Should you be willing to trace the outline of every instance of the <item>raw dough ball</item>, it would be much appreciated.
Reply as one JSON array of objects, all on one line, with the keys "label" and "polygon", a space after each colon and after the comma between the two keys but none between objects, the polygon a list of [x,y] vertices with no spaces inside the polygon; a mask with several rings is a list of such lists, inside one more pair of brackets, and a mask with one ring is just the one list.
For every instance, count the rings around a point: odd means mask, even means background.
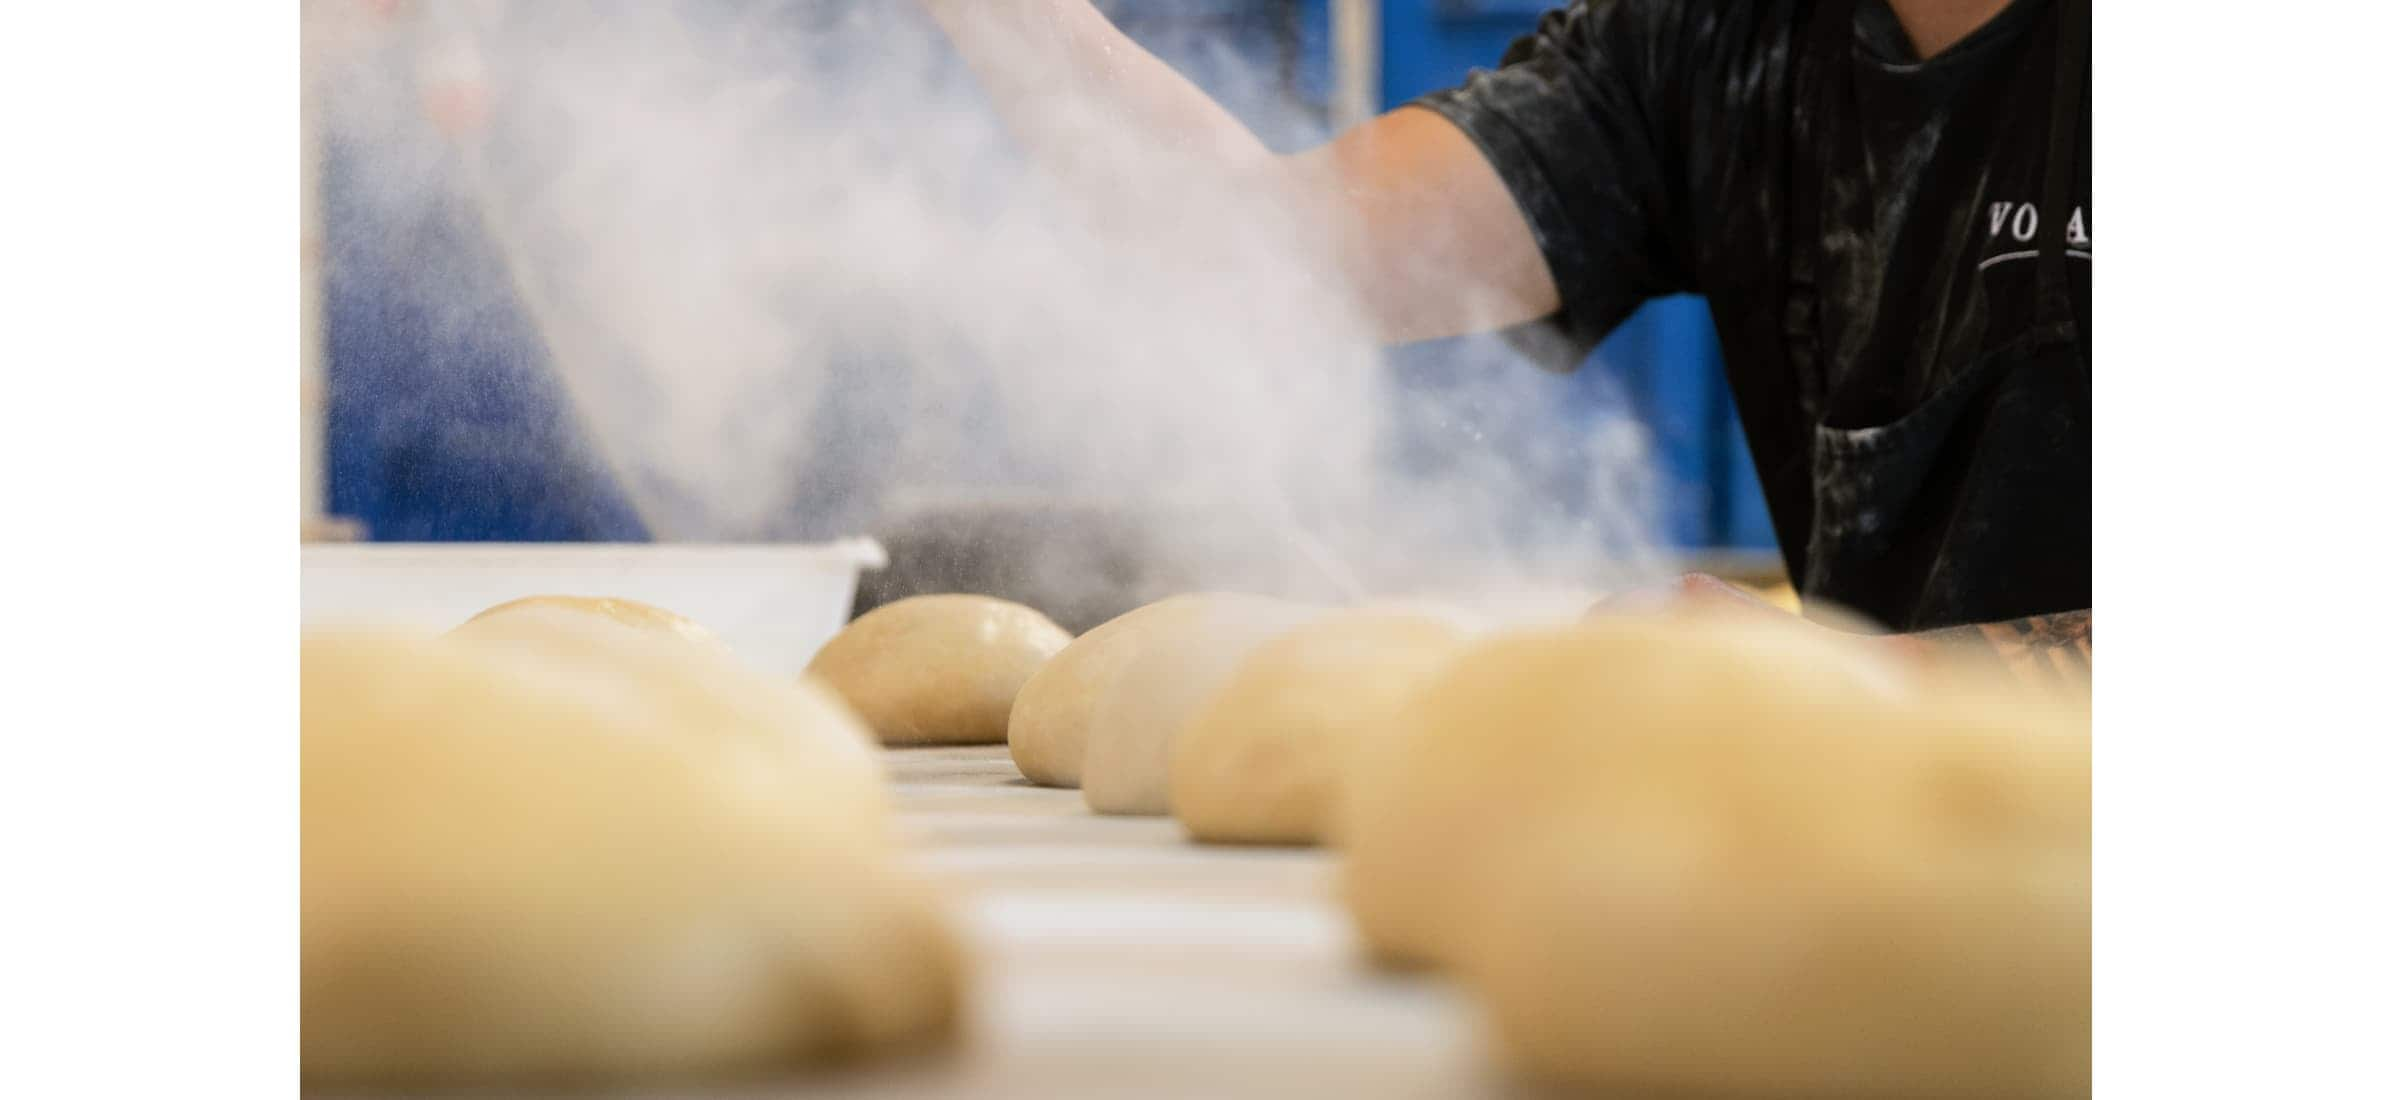
[{"label": "raw dough ball", "polygon": [[719,654],[660,638],[565,631],[497,642],[359,634],[313,634],[302,645],[302,1073],[311,1086],[600,1083],[738,1074],[930,1038],[950,1031],[957,1012],[959,949],[936,901],[898,872],[876,756],[851,713],[823,689],[755,675]]},{"label": "raw dough ball", "polygon": [[452,635],[463,637],[499,637],[528,626],[536,630],[541,624],[590,625],[595,621],[718,647],[722,645],[717,637],[698,624],[676,613],[652,605],[619,598],[544,595],[521,598],[491,607],[451,631]]},{"label": "raw dough ball", "polygon": [[[1570,754],[1571,797],[1495,853],[1454,956],[1455,974],[1481,997],[1505,1057],[1532,1077],[1584,1087],[1658,1089],[1672,1094],[1888,1097],[2082,1097],[2090,1092],[2090,738],[2086,712],[2044,705],[1975,706],[1855,699],[1762,716],[1740,707],[1692,707],[1665,720],[1613,726]],[[1555,692],[1561,685],[1537,675],[1449,686],[1449,692]]]},{"label": "raw dough ball", "polygon": [[1053,787],[1079,787],[1094,705],[1133,657],[1155,637],[1174,632],[1221,601],[1243,601],[1251,598],[1216,594],[1188,594],[1165,599],[1122,614],[1077,638],[1041,666],[1021,688],[1009,716],[1007,740],[1014,763],[1031,782]]},{"label": "raw dough ball", "polygon": [[1626,615],[1571,627],[1507,634],[1470,646],[1408,702],[1386,748],[1358,760],[1336,835],[1346,854],[1343,889],[1367,947],[1384,963],[1443,963],[1460,921],[1480,903],[1488,855],[1537,832],[1538,815],[1585,796],[1585,757],[1600,750],[1606,737],[1700,721],[1780,726],[1824,706],[1854,699],[1893,699],[1908,687],[1897,668],[1852,644],[1795,620]]},{"label": "raw dough ball", "polygon": [[1703,574],[1686,574],[1666,583],[1630,589],[1598,600],[1586,613],[1587,622],[1628,615],[1702,619],[1775,618],[1779,612],[1837,631],[1859,635],[1885,634],[1883,625],[1832,602],[1801,596],[1790,583],[1782,582],[1764,588]]},{"label": "raw dough ball", "polygon": [[1109,682],[1093,683],[1081,790],[1088,806],[1096,813],[1157,816],[1170,814],[1168,776],[1172,745],[1178,734],[1228,680],[1232,671],[1252,650],[1312,616],[1312,608],[1254,597],[1221,597],[1208,599],[1191,614],[1162,622],[1116,670]]},{"label": "raw dough ball", "polygon": [[1779,582],[1755,591],[1758,597],[1785,612],[1797,615],[1802,614],[1802,599],[1790,582]]},{"label": "raw dough ball", "polygon": [[1173,741],[1169,777],[1171,810],[1197,840],[1243,843],[1313,844],[1325,841],[1356,753],[1370,750],[1396,720],[1406,699],[1463,646],[1465,633],[1447,621],[1419,614],[1369,609],[1339,614],[1297,627],[1259,646],[1239,664],[1226,684]]},{"label": "raw dough ball", "polygon": [[822,804],[844,807],[834,815],[876,831],[887,817],[886,776],[868,730],[851,708],[821,681],[801,673],[793,697],[775,677],[761,677],[722,645],[685,645],[686,635],[637,630],[605,618],[570,613],[509,615],[486,620],[489,626],[451,631],[446,640],[459,644],[542,659],[574,690],[605,693],[617,690],[612,682],[626,679],[670,709],[679,737],[748,739],[763,731],[775,738],[791,719],[812,732],[809,771],[822,780]]},{"label": "raw dough ball", "polygon": [[850,624],[815,656],[808,670],[829,684],[859,712],[885,745],[994,744],[1006,741],[1008,717],[1022,687],[1044,663],[1072,641],[1071,636],[1033,608],[976,594],[915,596],[876,608]]}]

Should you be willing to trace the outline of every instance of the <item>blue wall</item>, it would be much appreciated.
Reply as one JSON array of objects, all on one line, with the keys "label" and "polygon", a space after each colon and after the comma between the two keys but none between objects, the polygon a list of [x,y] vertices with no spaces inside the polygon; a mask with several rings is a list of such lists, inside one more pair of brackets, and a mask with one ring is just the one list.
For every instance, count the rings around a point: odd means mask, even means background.
[{"label": "blue wall", "polygon": [[[647,534],[608,472],[576,428],[535,333],[513,302],[503,267],[468,210],[450,204],[383,201],[377,188],[357,183],[354,158],[334,143],[324,161],[328,364],[326,473],[330,513],[364,522],[371,537],[383,541],[639,541]],[[464,292],[430,297],[405,265],[422,265],[466,286]],[[461,315],[457,302],[478,303]]]}]

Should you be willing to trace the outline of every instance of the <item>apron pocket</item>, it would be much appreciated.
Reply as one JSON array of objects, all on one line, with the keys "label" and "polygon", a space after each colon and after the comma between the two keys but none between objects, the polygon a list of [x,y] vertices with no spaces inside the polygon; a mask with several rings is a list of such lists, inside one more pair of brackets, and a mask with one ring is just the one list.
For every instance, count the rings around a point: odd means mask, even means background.
[{"label": "apron pocket", "polygon": [[1995,376],[2020,353],[2014,350],[1979,359],[1912,411],[1884,425],[1846,428],[1822,423],[1814,428],[1812,465],[1815,488],[1811,559],[1816,563],[1822,550],[1839,555],[1881,545],[1914,500],[1954,424]]},{"label": "apron pocket", "polygon": [[2071,331],[2051,329],[2028,334],[1979,359],[1911,412],[1885,425],[1866,427],[1815,426],[1813,442],[1814,507],[1804,592],[1870,615],[1899,630],[1972,613],[1980,603],[2006,607],[2015,584],[2043,586],[2041,555],[2018,543],[2030,532],[2065,527],[2030,517],[2081,492],[2083,460],[2063,437],[2079,420],[2050,403],[2080,383]]}]

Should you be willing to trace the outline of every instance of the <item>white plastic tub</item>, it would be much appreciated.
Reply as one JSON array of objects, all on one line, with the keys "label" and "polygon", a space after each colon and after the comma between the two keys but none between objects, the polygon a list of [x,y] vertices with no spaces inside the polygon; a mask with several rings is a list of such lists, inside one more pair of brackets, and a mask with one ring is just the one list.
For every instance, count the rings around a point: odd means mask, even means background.
[{"label": "white plastic tub", "polygon": [[443,544],[319,544],[302,546],[302,617],[305,625],[380,624],[444,631],[497,603],[532,595],[604,596],[637,600],[673,611],[704,625],[760,669],[794,674],[846,623],[861,572],[886,566],[886,554],[868,538],[809,545]]}]

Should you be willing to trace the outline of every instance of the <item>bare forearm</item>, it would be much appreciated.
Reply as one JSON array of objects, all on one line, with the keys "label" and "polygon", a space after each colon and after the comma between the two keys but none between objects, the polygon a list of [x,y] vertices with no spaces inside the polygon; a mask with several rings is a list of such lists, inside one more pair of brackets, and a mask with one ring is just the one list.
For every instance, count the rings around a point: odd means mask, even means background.
[{"label": "bare forearm", "polygon": [[1263,266],[1298,283],[1345,296],[1379,340],[1396,343],[1503,327],[1549,314],[1559,297],[1525,221],[1493,168],[1458,129],[1429,111],[1398,111],[1354,128],[1333,142],[1305,153],[1278,156],[1202,90],[1129,39],[1086,0],[921,0],[971,66],[1015,134],[1040,165],[1070,191],[1094,223],[1127,237],[1154,240],[1165,225],[1170,248],[1188,251],[1188,266],[1230,270],[1236,263],[1205,263],[1205,251],[1226,252]]},{"label": "bare forearm", "polygon": [[1912,637],[1938,647],[1992,654],[2024,682],[2041,685],[2075,685],[2090,680],[2092,657],[2092,612],[2088,609],[1998,623],[1971,625],[1921,633]]},{"label": "bare forearm", "polygon": [[1090,153],[1132,137],[1159,149],[1216,160],[1225,169],[1269,160],[1271,153],[1250,130],[1189,81],[1111,24],[1088,0],[922,0],[993,98],[1009,127],[1049,168],[1076,168]]}]

